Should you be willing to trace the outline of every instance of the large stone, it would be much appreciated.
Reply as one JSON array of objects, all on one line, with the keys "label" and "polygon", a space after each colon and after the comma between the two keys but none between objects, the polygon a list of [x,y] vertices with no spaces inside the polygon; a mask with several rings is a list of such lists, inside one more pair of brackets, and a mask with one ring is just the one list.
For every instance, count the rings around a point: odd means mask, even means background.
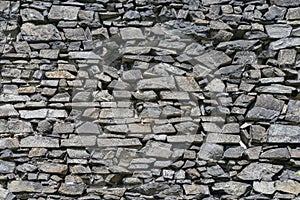
[{"label": "large stone", "polygon": [[268,20],[276,20],[280,19],[279,20],[284,18],[285,16],[286,10],[288,10],[284,7],[273,6],[269,7],[267,12],[265,13],[264,17]]},{"label": "large stone", "polygon": [[80,9],[79,7],[71,6],[65,6],[53,5],[50,10],[48,15],[48,19],[51,20],[76,20],[77,18],[78,13]]},{"label": "large stone", "polygon": [[288,160],[291,156],[288,149],[284,147],[285,148],[277,148],[268,150],[264,152],[260,155],[260,158],[264,158],[274,160]]},{"label": "large stone", "polygon": [[55,26],[51,24],[43,25],[35,25],[31,23],[26,23],[21,25],[21,31],[23,38],[27,41],[50,41],[61,40],[61,36],[60,36],[59,32]]},{"label": "large stone", "polygon": [[11,192],[19,193],[24,192],[42,192],[44,188],[42,184],[38,182],[26,181],[13,181],[9,183],[8,184],[8,190]]},{"label": "large stone", "polygon": [[287,13],[286,18],[289,20],[299,20],[300,18],[300,8],[289,8]]},{"label": "large stone", "polygon": [[223,182],[215,183],[212,188],[215,191],[223,191],[228,194],[236,196],[241,196],[246,193],[246,192],[251,186],[248,184],[240,182],[234,181],[229,181],[227,182]]},{"label": "large stone", "polygon": [[21,9],[21,17],[23,22],[33,21],[38,22],[43,22],[44,20],[44,16],[38,11],[34,9],[26,8],[25,9]]},{"label": "large stone", "polygon": [[1,138],[0,141],[0,149],[14,149],[19,147],[19,143],[18,139],[14,138]]},{"label": "large stone", "polygon": [[98,147],[138,147],[142,146],[142,143],[138,140],[140,139],[135,138],[131,139],[113,139],[115,138],[110,139],[102,138],[98,138],[97,141]]},{"label": "large stone", "polygon": [[270,43],[269,48],[271,50],[277,50],[281,49],[290,48],[297,46],[299,46],[300,44],[300,38],[292,37],[288,37],[290,38],[283,38]]},{"label": "large stone", "polygon": [[66,174],[67,172],[68,166],[64,164],[52,163],[43,163],[43,164],[39,166],[39,170],[46,173],[55,174]]},{"label": "large stone", "polygon": [[263,181],[257,182],[259,181],[254,181],[253,183],[253,187],[254,191],[259,192],[257,193],[268,194],[273,194],[276,190],[275,186],[273,181],[269,182],[267,181]]},{"label": "large stone", "polygon": [[208,143],[204,143],[200,148],[200,149],[197,155],[198,157],[199,158],[205,160],[217,160],[221,158],[222,158],[224,151],[224,147],[220,145],[216,144]]},{"label": "large stone", "polygon": [[300,5],[300,0],[271,0],[271,3],[279,6],[288,7],[295,7]]},{"label": "large stone", "polygon": [[238,135],[229,134],[215,133],[209,133],[206,138],[206,142],[208,143],[225,144],[239,144],[241,140],[240,136]]},{"label": "large stone", "polygon": [[292,30],[292,26],[291,26],[287,24],[274,24],[272,25],[266,25],[265,27],[266,31],[270,38],[284,38],[290,36]]},{"label": "large stone", "polygon": [[195,58],[196,61],[198,61],[197,65],[198,64],[203,65],[208,68],[211,69],[215,69],[226,64],[228,64],[231,62],[231,58],[225,54],[225,53],[221,51],[211,50]]},{"label": "large stone", "polygon": [[28,136],[28,137],[21,139],[20,146],[21,147],[32,147],[30,148],[37,147],[54,148],[58,148],[59,146],[59,140],[57,139],[52,138],[48,137],[36,136]]},{"label": "large stone", "polygon": [[290,100],[288,104],[288,108],[285,119],[289,121],[296,122],[300,122],[300,101],[292,100]]},{"label": "large stone", "polygon": [[58,190],[59,193],[66,195],[82,195],[84,191],[85,187],[85,184],[83,183],[62,183],[59,189]]},{"label": "large stone", "polygon": [[172,155],[172,153],[171,149],[172,145],[167,143],[152,141],[148,141],[144,148],[139,151],[143,152],[146,156],[152,157],[163,158],[167,159],[168,158]]},{"label": "large stone", "polygon": [[96,145],[96,141],[97,137],[95,136],[74,136],[67,139],[62,139],[61,142],[61,146],[64,147],[87,147],[94,146]]},{"label": "large stone", "polygon": [[222,50],[230,49],[235,50],[252,50],[259,41],[260,40],[235,40],[233,41],[223,42],[219,43],[217,47],[215,48]]},{"label": "large stone", "polygon": [[298,126],[286,125],[276,124],[272,124],[267,131],[268,136],[267,141],[269,143],[300,143],[300,127]]},{"label": "large stone", "polygon": [[247,114],[247,118],[252,119],[257,119],[270,120],[274,118],[279,116],[280,112],[282,109],[284,105],[284,101],[276,99],[272,95],[266,94],[262,94],[258,96],[256,102],[254,106]]},{"label": "large stone", "polygon": [[242,170],[237,176],[239,179],[244,180],[263,180],[268,181],[272,180],[272,177],[280,171],[283,167],[284,166],[279,165],[275,165],[267,163],[262,163],[254,162],[256,163],[251,163]]},{"label": "large stone", "polygon": [[41,109],[37,110],[22,110],[18,111],[20,112],[20,117],[24,119],[43,119],[47,117],[48,110],[46,109]]},{"label": "large stone", "polygon": [[77,28],[73,29],[64,29],[65,37],[69,40],[85,40],[86,38],[84,31],[82,28]]},{"label": "large stone", "polygon": [[13,173],[15,168],[15,163],[13,162],[11,162],[0,160],[0,173],[3,174]]},{"label": "large stone", "polygon": [[300,183],[294,180],[285,180],[283,181],[276,181],[275,183],[275,187],[277,191],[280,191],[296,195],[298,196],[300,192]]},{"label": "large stone", "polygon": [[179,76],[175,76],[175,79],[179,89],[183,91],[192,92],[196,92],[200,91],[200,88],[198,84],[195,80],[194,77],[187,77]]},{"label": "large stone", "polygon": [[193,184],[191,185],[183,185],[183,189],[184,187],[185,194],[190,195],[208,195],[210,194],[209,187],[207,185]]},{"label": "large stone", "polygon": [[0,110],[1,110],[0,114],[0,118],[12,117],[16,117],[20,115],[19,114],[15,109],[13,105],[9,104],[5,104],[5,105],[0,106]]},{"label": "large stone", "polygon": [[142,90],[149,90],[151,89],[155,90],[164,89],[172,90],[176,89],[176,86],[174,78],[171,76],[169,77],[161,77],[157,78],[145,79],[138,81],[137,85],[137,89]]},{"label": "large stone", "polygon": [[138,28],[131,27],[129,28],[124,28],[120,29],[120,33],[123,40],[138,40],[145,39],[145,35],[144,37],[142,30]]}]

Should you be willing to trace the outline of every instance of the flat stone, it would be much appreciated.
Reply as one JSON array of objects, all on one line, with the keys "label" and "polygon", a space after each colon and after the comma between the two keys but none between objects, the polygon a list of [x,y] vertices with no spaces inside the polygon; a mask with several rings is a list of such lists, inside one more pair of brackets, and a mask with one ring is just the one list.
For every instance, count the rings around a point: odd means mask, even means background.
[{"label": "flat stone", "polygon": [[233,60],[232,64],[242,65],[251,64],[257,64],[257,57],[255,53],[251,51],[240,51],[236,53]]},{"label": "flat stone", "polygon": [[295,122],[299,122],[300,120],[300,101],[292,100],[290,100],[288,104],[288,108],[285,119],[289,121]]},{"label": "flat stone", "polygon": [[231,58],[228,56],[223,52],[221,51],[211,50],[195,58],[198,63],[197,64],[203,65],[208,68],[211,69],[215,69],[226,64],[228,64],[231,62]]},{"label": "flat stone", "polygon": [[128,127],[129,133],[144,133],[142,134],[152,133],[152,130],[150,124],[128,124]]},{"label": "flat stone", "polygon": [[224,50],[228,49],[237,50],[252,50],[254,47],[259,41],[260,40],[235,40],[233,41],[223,42],[219,43],[216,49]]},{"label": "flat stone", "polygon": [[300,38],[294,37],[289,37],[287,38],[283,38],[270,43],[269,48],[271,50],[278,50],[282,49],[295,47],[300,45]]},{"label": "flat stone", "polygon": [[0,118],[13,117],[18,117],[19,115],[19,114],[15,109],[13,105],[9,104],[5,104],[5,105],[0,106],[0,110],[1,110],[0,114]]},{"label": "flat stone", "polygon": [[54,148],[58,148],[59,146],[59,140],[57,139],[52,138],[48,137],[36,136],[28,136],[28,137],[21,139],[20,146],[21,147],[31,147],[29,148],[37,147]]},{"label": "flat stone", "polygon": [[231,159],[238,159],[242,157],[245,150],[243,147],[239,146],[237,147],[231,147],[227,149],[226,150],[223,155],[224,158]]},{"label": "flat stone", "polygon": [[62,183],[58,190],[59,193],[66,195],[72,195],[70,196],[77,195],[82,195],[86,186],[84,185],[86,184],[80,183]]},{"label": "flat stone", "polygon": [[137,138],[129,139],[112,139],[98,138],[97,141],[98,147],[138,147],[142,146],[141,142]]},{"label": "flat stone", "polygon": [[88,52],[69,52],[68,54],[71,60],[72,59],[89,59],[96,60],[101,59],[101,57],[95,53],[91,51],[90,52],[86,51]]},{"label": "flat stone", "polygon": [[208,195],[210,194],[209,187],[207,185],[193,184],[191,185],[183,185],[184,190],[187,195],[200,195],[200,194],[204,195]]},{"label": "flat stone", "polygon": [[300,183],[294,180],[285,180],[283,181],[276,181],[275,183],[275,187],[277,191],[280,191],[296,195],[298,196],[300,192]]},{"label": "flat stone", "polygon": [[276,124],[272,124],[267,131],[268,136],[267,138],[267,142],[270,143],[300,143],[300,127],[298,126],[286,125]]},{"label": "flat stone", "polygon": [[86,38],[84,30],[81,28],[77,28],[73,29],[63,29],[64,33],[65,33],[65,37],[70,40],[74,41],[75,40],[86,40]]},{"label": "flat stone", "polygon": [[14,138],[1,138],[0,141],[0,149],[15,149],[19,147],[19,143],[18,139]]},{"label": "flat stone", "polygon": [[211,143],[206,143],[202,144],[199,151],[197,155],[198,157],[199,158],[205,160],[217,160],[221,158],[222,158],[224,151],[224,147],[220,145]]},{"label": "flat stone", "polygon": [[50,41],[61,40],[61,36],[60,36],[59,32],[55,26],[51,24],[43,25],[35,25],[31,23],[23,23],[21,27],[21,32],[24,39],[24,40],[29,41]]},{"label": "flat stone", "polygon": [[240,136],[238,135],[229,134],[215,133],[210,133],[207,135],[206,142],[208,143],[225,144],[239,144],[241,140]]},{"label": "flat stone", "polygon": [[131,27],[129,28],[124,28],[120,29],[120,33],[123,40],[140,40],[145,39],[145,35],[144,37],[142,30],[138,28]]},{"label": "flat stone", "polygon": [[175,76],[175,79],[179,89],[183,91],[190,92],[196,92],[200,91],[200,88],[198,84],[195,80],[194,77],[187,77],[179,76]]},{"label": "flat stone", "polygon": [[132,109],[122,108],[113,108],[109,109],[101,109],[99,117],[102,118],[106,119],[109,118],[114,118],[112,119],[121,118],[130,118],[134,116],[134,113]]},{"label": "flat stone", "polygon": [[75,76],[69,72],[67,71],[49,71],[45,73],[45,75],[47,78],[54,79],[74,79],[77,77]]},{"label": "flat stone", "polygon": [[40,50],[40,55],[38,55],[42,58],[49,59],[56,59],[58,58],[59,50],[60,49],[44,49]]},{"label": "flat stone", "polygon": [[204,89],[210,92],[224,92],[225,89],[225,85],[221,79],[216,78],[212,80],[211,80]]},{"label": "flat stone", "polygon": [[68,166],[63,164],[53,163],[43,163],[43,164],[39,166],[39,170],[46,173],[55,174],[66,174],[67,172]]},{"label": "flat stone", "polygon": [[163,100],[190,100],[190,97],[188,92],[174,91],[161,91],[160,94],[160,98]]},{"label": "flat stone", "polygon": [[234,181],[229,181],[227,182],[223,182],[215,183],[212,188],[215,191],[223,191],[227,194],[237,196],[241,196],[246,193],[246,192],[251,186],[248,184],[240,182]]},{"label": "flat stone", "polygon": [[147,90],[151,89],[156,90],[168,89],[171,90],[176,89],[176,86],[175,81],[173,77],[161,77],[157,78],[145,79],[138,81],[137,85],[137,89],[142,90]]},{"label": "flat stone", "polygon": [[297,51],[293,49],[282,49],[279,51],[278,58],[278,62],[280,66],[290,65],[294,65],[295,63]]},{"label": "flat stone", "polygon": [[[289,8],[287,13],[286,18],[289,20],[299,20],[300,18],[300,8]],[[300,6],[300,3],[299,4]]]},{"label": "flat stone", "polygon": [[288,7],[295,7],[300,5],[300,0],[271,0],[271,3],[279,6]]},{"label": "flat stone", "polygon": [[279,165],[275,165],[267,163],[263,163],[253,162],[255,163],[251,163],[242,170],[237,176],[239,179],[244,180],[261,180],[268,181],[272,180],[272,177],[280,171],[283,167],[284,166]]},{"label": "flat stone", "polygon": [[96,141],[97,137],[95,136],[74,136],[68,139],[62,139],[61,142],[61,146],[64,147],[87,147],[94,146],[96,145]]},{"label": "flat stone", "polygon": [[288,10],[284,7],[272,6],[270,6],[264,16],[267,20],[280,20],[284,18],[285,16],[286,10]]},{"label": "flat stone", "polygon": [[267,138],[267,133],[265,128],[259,125],[252,125],[250,128],[250,134],[251,138],[254,143],[262,143],[266,142]]},{"label": "flat stone", "polygon": [[31,52],[30,46],[29,46],[28,42],[24,41],[20,41],[18,42],[14,42],[13,44],[15,49],[17,53],[27,53]]},{"label": "flat stone", "polygon": [[24,192],[42,192],[43,188],[42,184],[38,182],[26,181],[10,181],[12,182],[8,183],[8,190],[11,192],[19,193]]},{"label": "flat stone", "polygon": [[152,141],[148,141],[144,147],[140,150],[140,152],[144,153],[146,156],[158,158],[169,158],[172,154],[172,153],[171,149],[172,145],[167,143]]},{"label": "flat stone", "polygon": [[247,114],[247,118],[252,119],[261,119],[270,120],[274,118],[279,116],[282,109],[284,105],[284,101],[276,99],[272,95],[266,94],[262,94],[258,96],[256,102],[254,106]]},{"label": "flat stone", "polygon": [[13,162],[11,162],[0,160],[0,173],[3,174],[13,173],[15,169],[15,163]]},{"label": "flat stone", "polygon": [[274,148],[276,149],[271,149],[264,152],[260,155],[260,158],[264,158],[274,160],[289,160],[291,156],[288,149],[286,148]]},{"label": "flat stone", "polygon": [[268,194],[273,194],[276,190],[275,185],[274,183],[276,182],[270,181],[271,182],[266,181],[262,181],[258,182],[259,181],[254,181],[253,183],[253,187],[254,191],[259,192],[257,193]]},{"label": "flat stone", "polygon": [[49,12],[48,17],[49,20],[77,20],[77,16],[80,9],[79,7],[71,6],[62,6],[52,5],[52,6]]},{"label": "flat stone", "polygon": [[37,110],[21,110],[19,111],[20,115],[21,118],[26,119],[43,119],[47,117],[48,109],[39,109]]},{"label": "flat stone", "polygon": [[270,38],[284,38],[290,36],[292,29],[293,29],[292,26],[291,26],[287,24],[275,24],[271,25],[266,25],[265,28],[267,33]]},{"label": "flat stone", "polygon": [[20,14],[21,12],[21,17],[23,22],[33,21],[34,22],[43,22],[44,20],[44,16],[38,11],[34,9],[28,8],[24,8],[26,9],[21,9]]},{"label": "flat stone", "polygon": [[294,87],[278,84],[272,84],[268,86],[261,86],[256,88],[256,91],[261,93],[278,94],[293,94],[291,93],[297,89]]},{"label": "flat stone", "polygon": [[100,134],[102,132],[101,128],[98,124],[91,122],[86,122],[84,123],[78,127],[76,128],[75,132],[79,134]]}]

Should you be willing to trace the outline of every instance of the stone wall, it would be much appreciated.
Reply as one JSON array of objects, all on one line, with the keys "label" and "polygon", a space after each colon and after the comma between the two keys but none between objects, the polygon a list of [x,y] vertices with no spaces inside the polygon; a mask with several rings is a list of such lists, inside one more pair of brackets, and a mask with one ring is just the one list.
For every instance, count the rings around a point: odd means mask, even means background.
[{"label": "stone wall", "polygon": [[94,0],[47,0],[43,1],[29,0],[10,1],[0,0],[0,176],[0,199],[119,199],[138,200],[161,199],[300,199],[300,147],[300,59],[299,53],[300,41],[300,0]]}]

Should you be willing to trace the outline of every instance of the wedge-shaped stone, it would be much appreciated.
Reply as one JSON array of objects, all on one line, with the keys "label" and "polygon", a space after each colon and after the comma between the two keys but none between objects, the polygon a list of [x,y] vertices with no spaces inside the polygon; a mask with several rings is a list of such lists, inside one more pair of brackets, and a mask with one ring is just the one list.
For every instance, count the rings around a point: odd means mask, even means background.
[{"label": "wedge-shaped stone", "polygon": [[53,5],[50,10],[49,14],[48,15],[48,19],[51,20],[76,20],[77,18],[78,13],[80,9],[79,7],[71,6],[59,6]]},{"label": "wedge-shaped stone", "polygon": [[131,139],[112,139],[100,138],[96,140],[99,147],[138,147],[142,146],[142,143],[138,140],[140,139],[135,138]]},{"label": "wedge-shaped stone", "polygon": [[275,125],[271,125],[267,131],[267,142],[270,143],[300,143],[300,128],[299,126],[285,125],[277,124],[273,124]]},{"label": "wedge-shaped stone", "polygon": [[137,89],[142,90],[152,90],[150,89],[157,90],[161,90],[163,89],[172,90],[176,89],[176,86],[174,78],[170,76],[171,77],[163,77],[147,79],[140,80],[137,84]]},{"label": "wedge-shaped stone", "polygon": [[284,167],[280,165],[275,165],[267,163],[262,163],[254,162],[256,163],[252,163],[245,167],[237,176],[239,179],[244,180],[263,180],[268,181],[272,180],[272,177],[277,173]]},{"label": "wedge-shaped stone", "polygon": [[24,40],[29,41],[50,41],[61,40],[61,37],[58,30],[55,26],[51,24],[43,25],[35,25],[31,23],[26,23],[21,26],[21,32],[24,39]]},{"label": "wedge-shaped stone", "polygon": [[36,147],[53,148],[58,148],[59,146],[59,140],[57,139],[52,138],[48,137],[36,136],[28,136],[28,137],[21,139],[20,146],[21,147]]}]

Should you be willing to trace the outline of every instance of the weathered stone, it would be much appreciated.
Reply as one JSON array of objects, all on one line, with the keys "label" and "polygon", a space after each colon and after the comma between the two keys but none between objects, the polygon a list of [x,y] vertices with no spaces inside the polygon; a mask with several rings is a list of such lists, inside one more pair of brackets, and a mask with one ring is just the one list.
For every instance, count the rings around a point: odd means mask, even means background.
[{"label": "weathered stone", "polygon": [[253,142],[262,143],[266,142],[267,138],[267,136],[266,129],[264,127],[257,125],[252,125],[250,128],[250,134],[252,141]]},{"label": "weathered stone", "polygon": [[3,174],[13,173],[15,169],[15,163],[13,162],[11,162],[0,160],[0,173]]},{"label": "weathered stone", "polygon": [[196,92],[200,91],[200,88],[198,84],[193,77],[187,77],[179,76],[175,76],[175,79],[179,89],[183,91],[192,92]]},{"label": "weathered stone", "polygon": [[232,159],[238,159],[242,157],[245,150],[243,147],[239,146],[240,147],[233,147],[229,148],[224,152],[223,157],[229,159],[227,158]]},{"label": "weathered stone", "polygon": [[61,142],[61,146],[64,147],[87,147],[94,146],[96,145],[96,141],[97,137],[95,136],[74,136],[67,139],[62,139]]},{"label": "weathered stone", "polygon": [[233,59],[232,65],[233,64],[241,65],[252,64],[257,64],[257,57],[255,53],[251,51],[240,51],[236,53]]},{"label": "weathered stone", "polygon": [[102,118],[114,118],[112,119],[121,118],[129,118],[134,116],[133,110],[132,109],[122,108],[113,108],[109,109],[101,109],[99,117]]},{"label": "weathered stone", "polygon": [[299,6],[300,4],[300,0],[271,0],[271,3],[279,6],[288,7],[292,7]]},{"label": "weathered stone", "polygon": [[63,164],[53,163],[43,163],[43,164],[39,166],[39,170],[46,173],[55,174],[66,174],[67,172],[68,166]]},{"label": "weathered stone", "polygon": [[58,148],[59,146],[59,140],[57,139],[52,138],[48,137],[36,136],[29,136],[28,137],[21,139],[20,146],[21,147],[37,147],[54,148]]},{"label": "weathered stone", "polygon": [[293,65],[295,64],[296,56],[297,53],[296,50],[292,49],[281,49],[279,52],[278,57],[278,61],[279,65],[283,66],[288,65]]},{"label": "weathered stone", "polygon": [[86,38],[84,31],[82,28],[77,28],[73,29],[64,29],[65,37],[70,40],[85,40]]},{"label": "weathered stone", "polygon": [[290,48],[292,47],[299,46],[300,44],[300,38],[292,37],[288,37],[290,38],[283,38],[270,43],[269,48],[271,50],[278,50],[286,48]]},{"label": "weathered stone", "polygon": [[280,20],[284,18],[285,16],[286,10],[288,10],[284,7],[272,6],[270,6],[264,16],[267,20]]},{"label": "weathered stone", "polygon": [[134,28],[133,27],[129,28],[124,28],[120,29],[120,33],[123,40],[140,40],[145,39],[145,35],[144,37],[142,30],[138,28]]},{"label": "weathered stone", "polygon": [[160,78],[145,79],[138,81],[137,85],[137,89],[142,90],[148,90],[152,89],[154,90],[165,89],[172,90],[176,89],[176,86],[175,81],[173,77],[158,77]]},{"label": "weathered stone", "polygon": [[251,186],[248,184],[235,181],[230,181],[226,182],[223,182],[215,183],[212,188],[215,191],[223,191],[228,194],[235,196],[241,196],[246,193],[246,192]]},{"label": "weathered stone", "polygon": [[97,141],[98,147],[140,147],[142,145],[138,138],[128,139],[113,139],[98,138]]},{"label": "weathered stone", "polygon": [[268,136],[267,138],[267,142],[270,143],[300,143],[300,128],[299,126],[285,125],[277,124],[273,124],[275,125],[271,125],[267,131]]},{"label": "weathered stone", "polygon": [[215,69],[226,64],[228,64],[231,62],[231,58],[225,54],[225,53],[221,51],[211,50],[195,58],[199,63],[199,64],[203,65],[208,68],[211,69]]},{"label": "weathered stone", "polygon": [[38,182],[26,181],[13,181],[9,183],[8,184],[8,190],[12,192],[18,193],[23,192],[42,192],[44,188],[42,184]]},{"label": "weathered stone", "polygon": [[288,104],[288,108],[285,119],[289,121],[295,122],[299,122],[300,120],[300,101],[292,100],[290,100]]},{"label": "weathered stone", "polygon": [[237,50],[252,50],[259,41],[260,40],[236,40],[234,41],[222,42],[215,48],[222,50],[228,49]]},{"label": "weathered stone", "polygon": [[38,11],[34,9],[26,8],[21,10],[21,17],[23,22],[33,21],[38,22],[43,22],[44,20],[44,16]]},{"label": "weathered stone", "polygon": [[15,109],[13,105],[9,104],[5,104],[5,105],[0,106],[0,110],[1,110],[0,114],[0,118],[13,117],[18,117],[19,115],[19,114]]},{"label": "weathered stone", "polygon": [[244,180],[261,180],[268,181],[272,180],[272,177],[277,173],[284,167],[280,165],[274,165],[267,163],[263,163],[253,162],[255,163],[251,163],[242,170],[237,176],[239,179]]},{"label": "weathered stone", "polygon": [[299,20],[300,18],[300,8],[289,8],[287,13],[286,18],[289,20]]},{"label": "weathered stone", "polygon": [[84,191],[85,187],[85,184],[81,183],[62,183],[59,189],[58,190],[59,193],[66,195],[82,195]]},{"label": "weathered stone", "polygon": [[261,93],[278,94],[292,94],[292,92],[296,90],[295,87],[288,86],[277,84],[272,84],[269,86],[261,86],[256,88],[256,91]]},{"label": "weathered stone", "polygon": [[200,159],[207,160],[214,159],[212,160],[217,160],[221,158],[222,158],[224,151],[223,152],[224,147],[220,145],[216,144],[208,143],[204,143],[200,148],[200,149],[197,155]]},{"label": "weathered stone", "polygon": [[206,142],[208,143],[225,144],[239,144],[241,140],[239,135],[228,134],[216,133],[209,133],[206,138]]},{"label": "weathered stone", "polygon": [[283,181],[276,181],[275,183],[275,187],[277,191],[280,191],[296,195],[299,195],[300,191],[300,183],[296,181],[292,180],[287,180]]},{"label": "weathered stone", "polygon": [[148,141],[147,143],[140,151],[144,153],[145,155],[150,157],[165,158],[165,159],[170,157],[172,153],[171,149],[172,145],[167,143],[152,141]]},{"label": "weathered stone", "polygon": [[0,141],[0,149],[15,149],[19,147],[19,143],[18,139],[14,138],[1,138]]},{"label": "weathered stone", "polygon": [[270,38],[284,38],[290,36],[292,30],[292,26],[285,24],[276,24],[272,25],[266,25],[265,28],[267,33]]},{"label": "weathered stone", "polygon": [[40,50],[40,55],[38,55],[42,58],[49,59],[56,59],[58,58],[59,50],[57,49],[44,49]]},{"label": "weathered stone", "polygon": [[206,87],[205,86],[205,90],[208,90],[210,92],[224,92],[225,88],[225,84],[223,83],[221,79],[216,78],[214,79],[208,83]]},{"label": "weathered stone", "polygon": [[51,20],[76,20],[77,18],[78,13],[80,8],[79,7],[71,6],[65,6],[53,5],[50,10],[48,15],[48,19]]},{"label": "weathered stone", "polygon": [[191,185],[183,185],[184,190],[187,195],[201,195],[199,194],[205,195],[209,195],[210,193],[209,189],[207,185],[193,184]]},{"label": "weathered stone", "polygon": [[61,40],[61,36],[60,36],[59,32],[55,26],[51,24],[45,25],[35,25],[31,23],[26,23],[21,25],[21,31],[23,38],[27,41],[50,41]]},{"label": "weathered stone", "polygon": [[92,60],[96,59],[94,60],[100,59],[100,56],[93,52],[92,51],[88,52],[89,51],[85,52],[81,51],[83,52],[69,52],[68,54],[70,57],[70,59],[94,59]]},{"label": "weathered stone", "polygon": [[253,188],[256,192],[264,194],[273,194],[276,190],[273,180],[272,182],[263,181],[257,182],[259,181],[254,181],[253,184]]}]

